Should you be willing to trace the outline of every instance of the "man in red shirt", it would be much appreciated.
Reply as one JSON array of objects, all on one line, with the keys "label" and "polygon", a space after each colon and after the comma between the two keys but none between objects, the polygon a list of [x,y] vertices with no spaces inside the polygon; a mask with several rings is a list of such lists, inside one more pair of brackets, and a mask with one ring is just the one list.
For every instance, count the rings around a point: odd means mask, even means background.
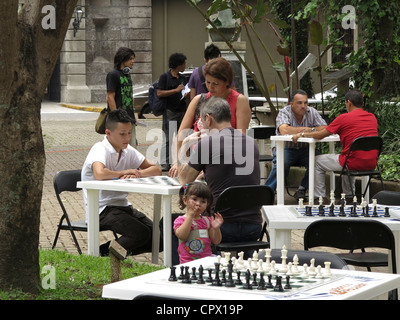
[{"label": "man in red shirt", "polygon": [[[293,135],[292,140],[296,143],[300,137],[305,137],[321,139],[332,134],[339,134],[342,146],[342,150],[340,154],[327,154],[316,156],[315,173],[315,187],[314,194],[316,198],[325,197],[326,193],[325,188],[325,171],[341,171],[351,143],[358,137],[371,136],[378,136],[378,126],[376,118],[373,114],[363,110],[363,96],[361,92],[357,90],[351,90],[345,96],[345,101],[347,113],[341,114],[330,124],[325,129],[315,132],[303,132]],[[350,170],[370,170],[376,167],[378,158],[377,151],[361,151],[353,152],[348,160],[347,165]],[[348,179],[342,179],[342,186],[343,192],[347,195],[352,195],[351,188],[354,188],[354,177],[352,177],[352,183],[349,185]]]}]

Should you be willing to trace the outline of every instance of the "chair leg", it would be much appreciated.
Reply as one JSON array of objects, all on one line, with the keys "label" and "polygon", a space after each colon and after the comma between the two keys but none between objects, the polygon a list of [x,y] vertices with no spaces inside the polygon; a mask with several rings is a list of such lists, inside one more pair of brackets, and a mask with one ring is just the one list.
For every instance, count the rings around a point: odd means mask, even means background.
[{"label": "chair leg", "polygon": [[59,235],[60,231],[60,227],[58,227],[57,230],[53,243],[52,248],[53,249],[55,248]]}]

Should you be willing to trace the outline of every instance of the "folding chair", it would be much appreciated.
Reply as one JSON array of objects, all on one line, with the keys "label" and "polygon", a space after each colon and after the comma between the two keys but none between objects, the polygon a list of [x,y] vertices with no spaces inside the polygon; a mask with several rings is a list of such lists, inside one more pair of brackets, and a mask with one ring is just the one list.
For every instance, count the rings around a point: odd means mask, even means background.
[{"label": "folding chair", "polygon": [[[76,186],[78,181],[81,181],[81,170],[70,170],[68,171],[60,171],[55,175],[53,180],[55,193],[58,201],[61,207],[63,214],[60,219],[55,237],[52,248],[53,250],[55,247],[61,230],[69,230],[79,253],[79,254],[83,254],[81,250],[76,237],[74,231],[80,231],[87,232],[87,225],[85,220],[75,221],[71,221],[66,210],[62,200],[60,194],[64,192],[76,192],[82,190]],[[116,233],[114,233],[115,238],[118,238]],[[100,231],[106,231],[101,229]]]},{"label": "folding chair", "polygon": [[[365,197],[367,191],[372,177],[375,176],[380,179],[381,183],[382,191],[384,187],[383,181],[378,162],[375,170],[348,170],[347,163],[349,158],[352,152],[359,151],[369,151],[376,150],[378,151],[377,160],[379,159],[380,154],[382,150],[383,142],[382,138],[378,136],[370,136],[366,137],[360,137],[355,139],[351,144],[348,152],[342,169],[340,172],[340,182],[343,175],[347,175],[349,182],[350,187],[351,185],[351,177],[360,176],[369,176],[368,182],[364,191],[361,190],[361,196]],[[352,196],[355,197],[355,191],[352,186]]]},{"label": "folding chair", "polygon": [[[261,166],[260,175],[263,180],[265,177],[265,162],[270,162],[274,159],[273,158],[272,154],[265,154],[264,151],[265,147],[264,149],[265,140],[269,139],[272,136],[276,134],[276,127],[274,126],[254,126],[256,127],[251,127],[248,131],[248,135],[252,137],[256,140],[258,140],[259,152],[259,161]],[[264,163],[263,165],[261,164]]]},{"label": "folding chair", "polygon": [[364,267],[371,271],[370,267],[377,267],[388,266],[388,254],[377,252],[366,252],[354,253],[353,250],[368,248],[383,248],[391,251],[392,268],[392,272],[396,274],[395,242],[393,234],[389,227],[379,221],[370,219],[361,220],[359,219],[339,219],[335,220],[325,219],[315,221],[308,226],[304,234],[304,250],[316,247],[323,246],[346,250],[351,250],[351,252],[338,254],[347,264]]},{"label": "folding chair", "polygon": [[392,191],[388,191],[384,190],[379,192],[372,197],[372,199],[376,199],[378,204],[382,205],[395,206],[400,205],[400,192]]},{"label": "folding chair", "polygon": [[[216,212],[225,209],[245,209],[254,208],[261,209],[261,206],[266,205],[272,205],[274,202],[274,192],[270,187],[263,185],[254,185],[252,186],[235,186],[225,189],[218,197],[214,211]],[[223,242],[216,246],[216,251],[237,252],[251,250],[259,251],[261,249],[270,247],[270,240],[267,228],[267,224],[265,221],[258,241],[236,242]],[[266,234],[267,242],[261,241]]]}]

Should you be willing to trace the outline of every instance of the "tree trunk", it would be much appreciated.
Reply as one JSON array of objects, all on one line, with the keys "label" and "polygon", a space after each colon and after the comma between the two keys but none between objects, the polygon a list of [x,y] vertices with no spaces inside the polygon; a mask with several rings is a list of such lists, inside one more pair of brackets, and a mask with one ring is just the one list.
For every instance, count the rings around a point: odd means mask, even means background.
[{"label": "tree trunk", "polygon": [[[77,1],[45,0],[27,2],[19,14],[17,0],[3,0],[0,15],[0,77],[0,130],[3,134],[0,144],[0,211],[0,289],[19,288],[28,292],[37,292],[40,280],[39,259],[39,234],[40,212],[45,161],[45,157],[40,118],[40,112],[42,97],[57,60]],[[47,16],[41,9],[46,5],[53,5],[56,9],[56,29],[43,29],[41,20]]]}]

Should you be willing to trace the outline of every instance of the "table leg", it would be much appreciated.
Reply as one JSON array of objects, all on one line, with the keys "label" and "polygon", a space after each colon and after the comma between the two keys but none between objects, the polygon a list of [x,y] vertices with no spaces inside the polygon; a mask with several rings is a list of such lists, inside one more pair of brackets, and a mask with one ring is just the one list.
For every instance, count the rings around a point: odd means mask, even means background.
[{"label": "table leg", "polygon": [[164,195],[162,196],[163,218],[163,230],[164,235],[163,237],[163,241],[164,249],[163,247],[164,255],[164,265],[168,266],[172,266],[172,230],[171,207],[171,203],[172,197],[170,196]]},{"label": "table leg", "polygon": [[270,248],[273,249],[280,249],[285,245],[287,249],[291,249],[291,230],[289,229],[270,229]]},{"label": "table leg", "polygon": [[315,142],[311,142],[309,145],[309,193],[308,191],[309,197],[309,204],[312,205],[313,205],[314,201],[314,182],[315,170],[314,172],[315,164]]},{"label": "table leg", "polygon": [[87,194],[88,216],[87,226],[88,246],[88,255],[99,256],[99,190],[93,190],[87,189]]},{"label": "table leg", "polygon": [[152,249],[152,263],[154,264],[158,264],[159,252],[159,246],[160,240],[159,242],[160,237],[159,222],[161,218],[161,195],[157,194],[154,195],[153,217],[153,228]]},{"label": "table leg", "polygon": [[[332,170],[330,173],[330,188],[331,192],[332,190],[334,191],[336,187],[335,186],[335,174]],[[330,154],[334,154],[335,153],[335,149],[334,142],[329,142],[329,152]]]},{"label": "table leg", "polygon": [[277,180],[277,190],[276,188],[277,196],[277,205],[284,205],[284,160],[284,141],[276,141],[276,158]]},{"label": "table leg", "polygon": [[[369,177],[367,176],[362,176],[361,179],[361,192],[365,192],[364,191],[368,183]],[[364,199],[368,204],[369,202],[369,193],[370,187],[369,185],[365,195]]]}]

